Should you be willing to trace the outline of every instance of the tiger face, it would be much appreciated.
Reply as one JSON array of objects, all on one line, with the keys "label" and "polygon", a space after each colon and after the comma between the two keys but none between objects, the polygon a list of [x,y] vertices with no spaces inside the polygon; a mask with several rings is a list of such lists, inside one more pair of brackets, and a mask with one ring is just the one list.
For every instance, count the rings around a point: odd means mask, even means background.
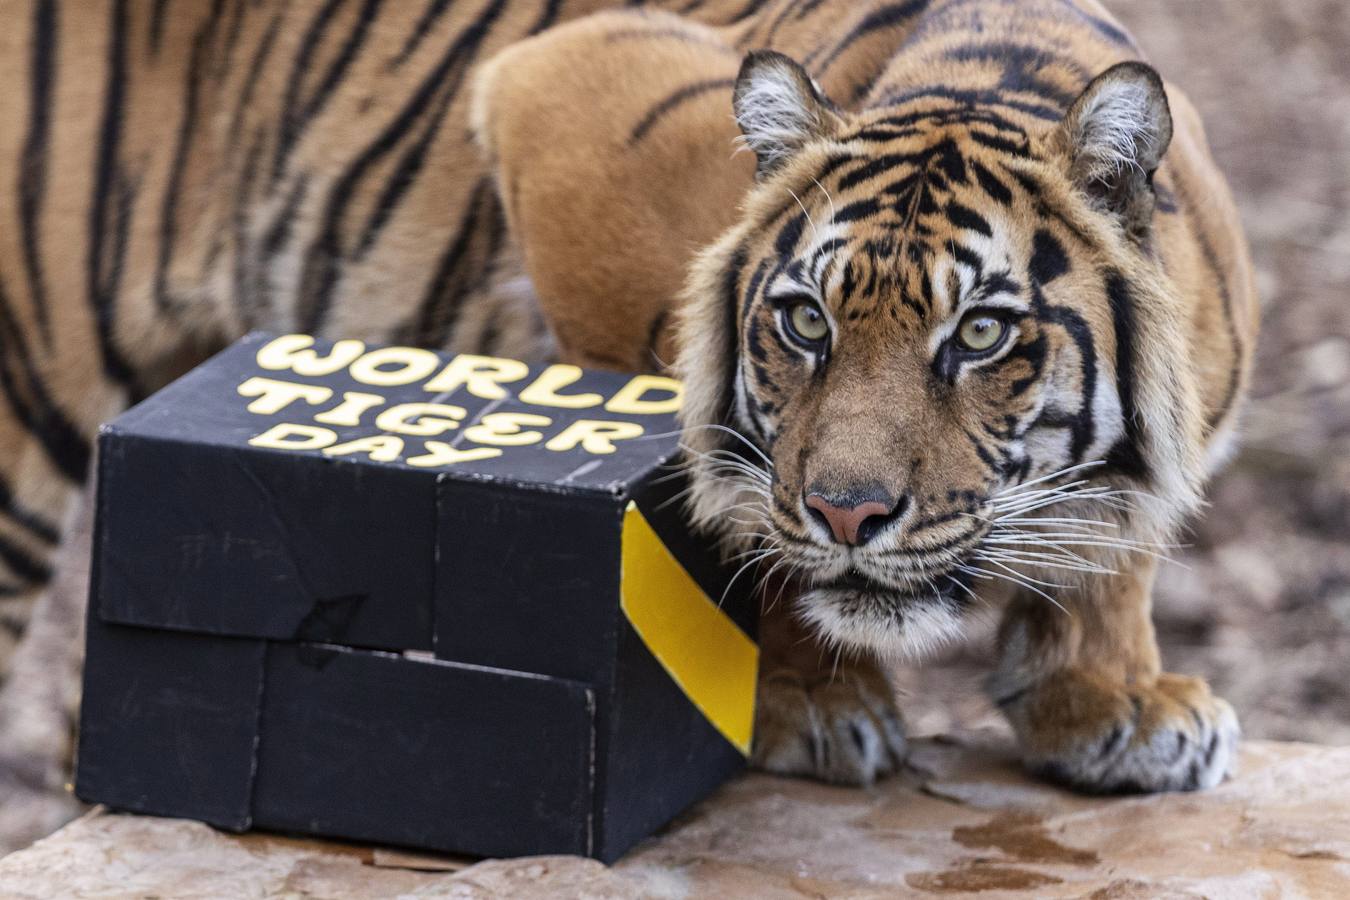
[{"label": "tiger face", "polygon": [[1062,579],[1110,569],[1108,541],[1034,526],[1043,539],[1031,550],[1024,539],[1032,517],[1061,515],[1068,504],[1118,497],[1122,486],[1164,491],[1170,502],[1140,515],[1158,529],[1193,496],[1196,438],[1184,423],[1196,400],[1184,373],[1158,371],[1181,332],[1149,244],[1154,175],[1172,132],[1165,92],[1152,68],[1125,63],[1094,79],[1058,126],[1038,130],[992,110],[918,92],[912,102],[849,114],[831,105],[800,67],[778,53],[747,57],[734,93],[737,117],[760,166],[742,221],[702,256],[691,280],[681,331],[680,371],[689,388],[684,416],[693,480],[691,508],[697,523],[748,549],[748,562],[790,570],[801,588],[797,611],[833,642],[913,656],[961,634],[964,617],[996,588],[1037,589],[1051,569]]}]

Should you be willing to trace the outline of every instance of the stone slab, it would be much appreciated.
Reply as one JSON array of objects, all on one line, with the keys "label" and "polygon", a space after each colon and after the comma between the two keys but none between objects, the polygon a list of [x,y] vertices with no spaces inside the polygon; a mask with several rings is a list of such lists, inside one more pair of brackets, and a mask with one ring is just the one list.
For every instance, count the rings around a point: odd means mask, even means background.
[{"label": "stone slab", "polygon": [[1039,783],[1022,774],[1001,735],[916,741],[909,771],[867,791],[752,774],[736,780],[610,868],[578,857],[545,857],[477,862],[263,834],[229,835],[197,823],[95,811],[33,846],[0,860],[0,898],[302,898],[442,897],[446,898],[921,897],[1168,898],[1350,898],[1350,748],[1249,741],[1238,777],[1209,793],[1135,797],[1082,797]]}]

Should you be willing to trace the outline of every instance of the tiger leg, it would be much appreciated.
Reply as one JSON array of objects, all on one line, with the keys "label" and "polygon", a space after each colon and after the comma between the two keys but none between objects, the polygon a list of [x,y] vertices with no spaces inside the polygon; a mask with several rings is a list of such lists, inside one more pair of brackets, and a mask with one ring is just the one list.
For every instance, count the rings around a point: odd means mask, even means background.
[{"label": "tiger leg", "polygon": [[894,691],[882,666],[870,655],[839,656],[821,646],[779,602],[760,619],[761,662],[752,757],[754,766],[778,774],[813,777],[836,784],[866,785],[899,770],[907,752],[903,721],[894,701]]},{"label": "tiger leg", "polygon": [[1021,595],[1009,605],[999,636],[1000,662],[990,684],[992,697],[1012,724],[1027,768],[1051,780],[1088,792],[1148,792],[1212,787],[1233,771],[1240,728],[1230,704],[1214,696],[1203,679],[1161,672],[1155,634],[1150,618],[1151,590],[1156,564],[1150,559],[1098,582],[1060,595],[1061,610],[1039,595]]}]

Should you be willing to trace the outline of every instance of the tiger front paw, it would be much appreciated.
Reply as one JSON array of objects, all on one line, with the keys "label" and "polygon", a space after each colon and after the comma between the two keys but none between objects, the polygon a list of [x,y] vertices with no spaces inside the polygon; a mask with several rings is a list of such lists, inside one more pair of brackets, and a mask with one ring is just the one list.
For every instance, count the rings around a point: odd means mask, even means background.
[{"label": "tiger front paw", "polygon": [[871,667],[851,667],[837,676],[812,683],[801,673],[789,667],[760,675],[752,757],[753,766],[777,774],[811,777],[834,784],[867,785],[899,770],[906,753],[906,740],[901,716],[893,701],[891,688],[883,673]]},{"label": "tiger front paw", "polygon": [[1230,704],[1214,696],[1203,679],[1165,673],[1149,684],[1124,685],[1087,673],[1063,671],[1000,703],[1017,733],[1028,768],[1041,776],[1079,790],[1096,793],[1132,793],[1193,790],[1212,787],[1234,772],[1240,728]]}]

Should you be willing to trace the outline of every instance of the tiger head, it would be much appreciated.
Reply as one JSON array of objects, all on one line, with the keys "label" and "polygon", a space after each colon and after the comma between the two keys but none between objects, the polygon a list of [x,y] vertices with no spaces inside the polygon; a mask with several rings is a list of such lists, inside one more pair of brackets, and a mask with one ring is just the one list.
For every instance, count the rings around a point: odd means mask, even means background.
[{"label": "tiger head", "polygon": [[[1204,465],[1198,394],[1186,358],[1186,327],[1153,245],[1154,176],[1172,135],[1163,82],[1146,64],[1121,63],[1092,80],[1061,120],[1038,127],[950,91],[913,91],[898,104],[849,113],[835,106],[797,63],[775,52],[756,52],[746,58],[734,88],[734,112],[759,171],[738,223],[700,256],[691,273],[679,327],[678,372],[687,385],[683,421],[692,482],[690,506],[695,523],[744,551],[747,565],[791,572],[800,590],[798,613],[834,642],[912,656],[961,633],[965,614],[993,586],[1009,582],[1034,591],[1052,570],[1063,581],[1109,570],[1111,554],[1167,533],[1196,502]],[[1109,539],[1092,529],[1106,517],[1113,519]]]}]

